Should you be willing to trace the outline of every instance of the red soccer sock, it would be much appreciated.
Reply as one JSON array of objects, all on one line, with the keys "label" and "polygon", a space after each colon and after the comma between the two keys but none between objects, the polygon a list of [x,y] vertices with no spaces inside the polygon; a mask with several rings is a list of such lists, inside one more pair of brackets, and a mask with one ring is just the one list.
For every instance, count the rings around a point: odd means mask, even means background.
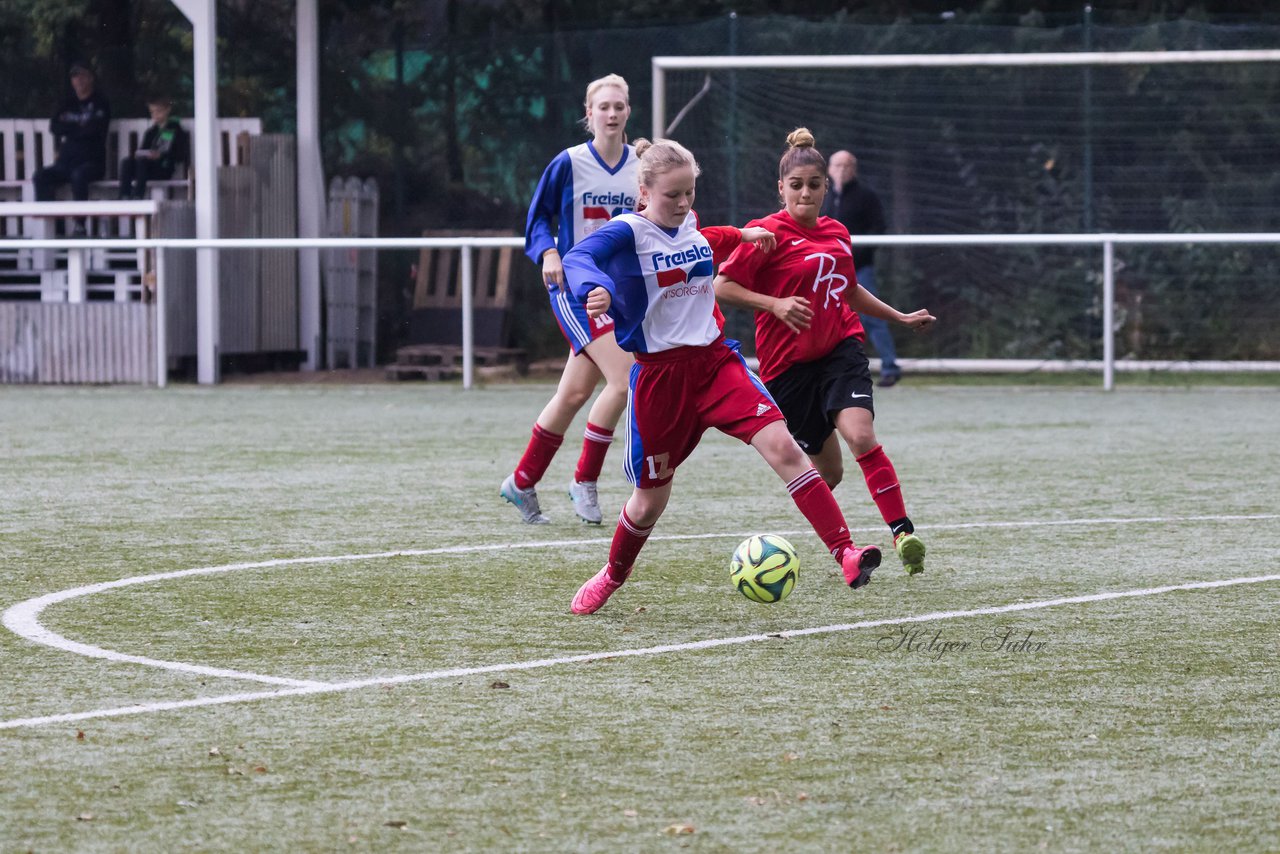
[{"label": "red soccer sock", "polygon": [[797,506],[832,554],[838,557],[843,549],[852,545],[852,539],[842,512],[831,491],[816,469],[811,468],[788,483],[787,488]]},{"label": "red soccer sock", "polygon": [[613,431],[605,429],[588,422],[584,434],[583,447],[574,476],[576,483],[598,481],[603,465],[605,457],[613,438]]},{"label": "red soccer sock", "polygon": [[541,480],[563,440],[563,435],[554,434],[535,423],[529,443],[514,472],[515,486],[523,491],[535,485]]},{"label": "red soccer sock", "polygon": [[869,491],[885,522],[891,525],[907,516],[899,482],[893,465],[883,450],[881,445],[877,445],[871,450],[856,458],[862,470]]},{"label": "red soccer sock", "polygon": [[640,528],[627,516],[625,505],[622,509],[611,545],[607,567],[610,579],[619,583],[625,581],[640,551],[643,547],[654,527]]}]

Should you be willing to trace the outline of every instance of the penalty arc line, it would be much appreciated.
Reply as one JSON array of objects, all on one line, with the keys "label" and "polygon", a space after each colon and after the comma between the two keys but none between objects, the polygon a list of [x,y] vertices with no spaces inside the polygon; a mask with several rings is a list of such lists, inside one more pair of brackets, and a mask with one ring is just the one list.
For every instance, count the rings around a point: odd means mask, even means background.
[{"label": "penalty arc line", "polygon": [[[396,558],[600,544],[600,539],[573,539],[569,540],[409,549],[371,553],[274,559],[195,568],[136,576],[59,591],[18,603],[5,611],[1,623],[13,633],[34,643],[87,657],[122,663],[129,663],[188,674],[302,688],[323,688],[330,684],[322,681],[295,679],[128,654],[72,640],[44,627],[38,616],[51,605],[128,586],[189,577],[218,574],[240,570]],[[1254,521],[1280,519],[1280,514],[1214,515],[1175,517],[1100,518],[1034,521],[946,523],[928,526],[930,530],[958,530],[978,528],[1003,528],[1117,524],[1149,524],[1202,521]],[[650,537],[650,541],[682,541],[706,539],[745,538],[749,533],[711,533],[688,535],[662,535]],[[788,530],[777,532],[785,536],[813,535],[812,530]]]},{"label": "penalty arc line", "polygon": [[1031,611],[1070,605],[1158,595],[1178,591],[1203,590],[1280,581],[1280,574],[1267,575],[1090,594],[958,611],[944,611],[904,617],[888,618],[776,632],[664,645],[482,666],[456,668],[413,674],[301,686],[261,692],[233,694],[187,700],[150,703],[73,713],[0,721],[0,730],[4,730],[96,719],[308,695],[346,692],[369,687],[388,686],[496,673],[519,672],[571,664],[695,651],[756,642],[845,632],[860,629]]}]

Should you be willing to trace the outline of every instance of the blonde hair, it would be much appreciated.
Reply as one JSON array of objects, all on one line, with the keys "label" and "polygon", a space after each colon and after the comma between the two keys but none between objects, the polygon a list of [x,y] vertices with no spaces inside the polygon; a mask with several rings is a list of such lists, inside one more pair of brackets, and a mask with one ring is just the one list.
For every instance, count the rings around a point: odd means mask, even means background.
[{"label": "blonde hair", "polygon": [[599,90],[610,86],[620,88],[629,106],[629,86],[623,77],[617,74],[611,73],[595,80],[588,84],[584,101],[584,114],[580,122],[587,131],[591,133],[589,114],[592,100]]},{"label": "blonde hair", "polygon": [[817,166],[824,175],[828,172],[826,160],[820,152],[815,148],[815,140],[808,128],[801,127],[795,129],[787,136],[786,140],[788,147],[781,157],[779,164],[779,180],[783,179],[789,173],[795,169],[806,166]]},{"label": "blonde hair", "polygon": [[695,178],[700,174],[701,170],[693,155],[684,146],[673,140],[659,138],[652,141],[641,137],[634,144],[638,162],[638,184],[644,187],[652,187],[658,175],[663,174],[677,168],[688,166],[692,168]]}]

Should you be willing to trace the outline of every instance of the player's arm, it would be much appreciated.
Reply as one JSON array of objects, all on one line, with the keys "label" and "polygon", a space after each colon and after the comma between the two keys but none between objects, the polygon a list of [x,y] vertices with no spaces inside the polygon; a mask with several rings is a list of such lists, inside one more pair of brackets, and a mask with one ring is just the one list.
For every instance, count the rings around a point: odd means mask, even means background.
[{"label": "player's arm", "polygon": [[762,226],[748,226],[740,230],[742,243],[753,244],[761,252],[767,254],[773,251],[777,244],[775,234]]},{"label": "player's arm", "polygon": [[[813,312],[807,299],[798,296],[776,297],[760,292],[758,282],[766,262],[765,247],[757,244],[740,246],[722,266],[714,282],[717,300],[726,304],[772,314],[793,332],[798,333],[808,328],[812,321]],[[770,234],[767,243],[770,249],[777,245],[774,235],[766,229],[761,229]],[[761,227],[749,224],[743,232]]]},{"label": "player's arm", "polygon": [[607,223],[570,249],[563,259],[566,286],[576,299],[585,306],[589,317],[595,318],[609,311],[618,297],[618,286],[606,271],[619,253],[635,253],[634,235],[627,225],[616,220]]},{"label": "player's arm", "polygon": [[525,250],[528,257],[542,267],[543,281],[549,287],[559,287],[565,282],[560,254],[557,248],[554,228],[560,213],[566,186],[572,183],[571,165],[567,155],[562,153],[554,158],[542,175],[531,202],[527,217]]},{"label": "player's arm", "polygon": [[767,253],[776,247],[776,241],[772,232],[760,226],[749,226],[741,229],[730,226],[708,226],[699,228],[699,232],[707,241],[713,253],[713,262],[718,265],[724,262],[734,250],[744,243],[755,245],[761,251]]},{"label": "player's arm", "polygon": [[813,312],[807,299],[798,296],[784,297],[774,297],[753,291],[722,273],[715,278],[714,283],[717,300],[726,304],[756,311],[770,313],[789,328],[793,332],[798,333],[808,328],[812,320]]},{"label": "player's arm", "polygon": [[937,319],[926,310],[920,309],[910,313],[904,313],[879,299],[859,284],[853,288],[848,300],[850,307],[856,312],[907,326],[918,332],[927,330]]}]

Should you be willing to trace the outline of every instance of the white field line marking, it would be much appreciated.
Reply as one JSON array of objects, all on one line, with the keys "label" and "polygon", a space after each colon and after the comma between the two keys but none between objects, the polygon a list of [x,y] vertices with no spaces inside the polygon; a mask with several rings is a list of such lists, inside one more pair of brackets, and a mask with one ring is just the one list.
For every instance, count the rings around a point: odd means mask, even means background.
[{"label": "white field line marking", "polygon": [[[134,585],[195,576],[219,574],[234,571],[310,564],[350,562],[393,558],[522,549],[533,549],[600,544],[599,538],[400,550],[372,553],[280,559],[196,568],[124,578],[51,593],[16,604],[3,613],[3,625],[13,633],[35,643],[88,657],[123,663],[131,663],[183,673],[297,687],[321,687],[329,684],[321,681],[294,679],[127,654],[71,640],[43,626],[38,617],[49,606],[69,600]],[[1280,518],[1280,514],[1218,515],[1172,517],[1109,518],[1032,521],[956,523],[928,526],[932,530],[1122,524],[1151,524],[1202,521],[1254,521]],[[656,541],[744,538],[751,534],[739,532],[686,535],[660,535],[649,538]],[[783,536],[814,535],[811,529],[778,531]],[[868,527],[859,530],[882,530]]]},{"label": "white field line marking", "polygon": [[[39,616],[47,607],[60,602],[134,585],[195,576],[219,574],[233,571],[298,565],[507,550],[547,548],[600,544],[601,539],[575,539],[568,540],[413,549],[360,554],[280,559],[195,568],[132,577],[94,584],[52,593],[16,604],[3,612],[3,625],[12,632],[35,643],[89,657],[124,663],[131,663],[183,673],[299,687],[323,687],[329,683],[313,680],[300,680],[131,655],[71,640],[48,629],[39,622]],[[1226,522],[1280,519],[1280,514],[1216,515],[1173,517],[1107,518],[1034,521],[955,523],[929,526],[932,530],[1122,524],[1153,524],[1200,521]],[[739,532],[686,535],[658,535],[649,539],[661,541],[744,538],[751,534]],[[811,529],[779,531],[784,536],[814,535]],[[859,529],[880,531],[879,527]]]},{"label": "white field line marking", "polygon": [[370,687],[385,686],[507,672],[526,671],[570,664],[702,650],[763,641],[844,632],[861,629],[1039,610],[1061,606],[1158,595],[1169,592],[1199,590],[1280,581],[1280,574],[1266,575],[1092,594],[958,611],[943,611],[911,616],[870,620],[859,622],[648,647],[601,652],[476,667],[462,667],[415,674],[371,678],[250,693],[231,694],[187,700],[146,703],[74,713],[0,721],[0,730],[14,729],[95,719],[298,696],[344,692]]}]

